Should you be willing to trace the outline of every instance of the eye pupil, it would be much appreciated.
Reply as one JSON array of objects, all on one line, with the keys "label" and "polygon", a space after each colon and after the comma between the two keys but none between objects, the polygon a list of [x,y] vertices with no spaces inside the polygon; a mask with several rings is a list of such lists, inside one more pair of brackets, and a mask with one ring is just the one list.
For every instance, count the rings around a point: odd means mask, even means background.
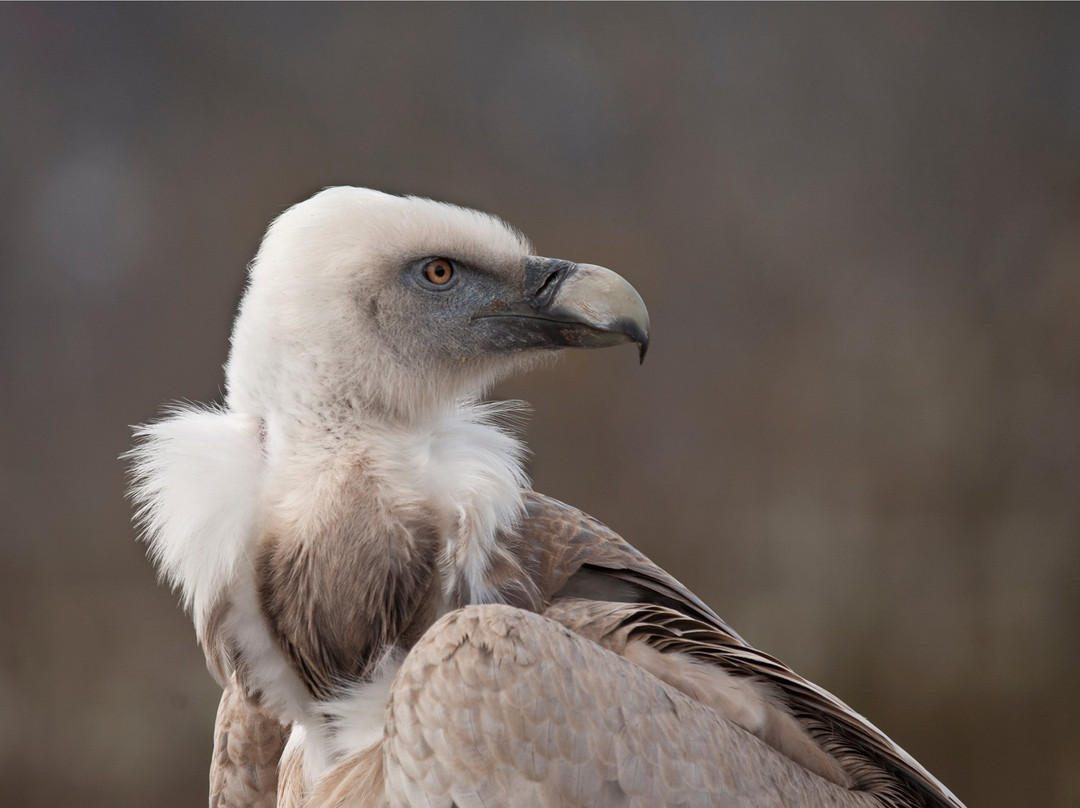
[{"label": "eye pupil", "polygon": [[423,271],[425,277],[430,283],[441,286],[449,282],[454,274],[453,266],[445,259],[433,259],[425,264]]}]

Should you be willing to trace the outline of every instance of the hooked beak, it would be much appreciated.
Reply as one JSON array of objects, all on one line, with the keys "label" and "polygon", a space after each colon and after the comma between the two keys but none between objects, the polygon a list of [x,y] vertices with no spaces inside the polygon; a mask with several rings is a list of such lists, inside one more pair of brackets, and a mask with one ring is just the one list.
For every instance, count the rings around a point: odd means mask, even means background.
[{"label": "hooked beak", "polygon": [[554,259],[528,256],[525,263],[525,297],[490,308],[476,318],[496,344],[507,349],[583,347],[603,347],[629,342],[638,344],[640,362],[644,360],[649,340],[649,317],[645,305],[637,291],[621,276],[603,267]]}]

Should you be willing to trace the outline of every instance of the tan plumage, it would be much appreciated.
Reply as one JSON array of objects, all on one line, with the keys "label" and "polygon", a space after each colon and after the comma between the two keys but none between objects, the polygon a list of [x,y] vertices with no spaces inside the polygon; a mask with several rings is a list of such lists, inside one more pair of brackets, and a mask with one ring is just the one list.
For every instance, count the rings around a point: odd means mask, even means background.
[{"label": "tan plumage", "polygon": [[603,268],[535,258],[521,236],[490,217],[424,200],[390,197],[361,189],[331,189],[283,214],[263,242],[234,333],[227,406],[219,411],[185,411],[141,431],[145,441],[135,450],[136,494],[155,560],[184,593],[212,670],[224,687],[211,777],[213,806],[278,804],[284,808],[359,808],[363,806],[953,806],[961,803],[887,737],[843,703],[745,642],[702,601],[609,529],[573,508],[528,490],[518,442],[498,424],[503,411],[475,404],[474,398],[492,379],[526,366],[544,348],[638,342],[643,356],[648,339],[648,315],[632,286]]},{"label": "tan plumage", "polygon": [[[388,805],[684,805],[927,806],[959,805],[937,782],[849,708],[769,656],[751,648],[685,588],[599,522],[555,500],[530,493],[526,521],[504,545],[539,596],[535,609],[469,605],[436,622],[411,650],[391,689],[384,741],[337,764],[295,804],[321,808]],[[617,594],[625,603],[576,597],[565,592]]]},{"label": "tan plumage", "polygon": [[288,734],[288,729],[250,700],[233,677],[224,691],[216,717],[214,747],[210,777],[210,808],[271,808],[275,807],[278,784],[278,765]]},{"label": "tan plumage", "polygon": [[390,700],[384,758],[386,787],[392,805],[470,806],[477,805],[533,806],[538,805],[714,806],[867,805],[866,796],[843,790],[777,754],[747,732],[626,659],[541,616],[504,606],[468,607],[448,615],[426,635],[402,669]]}]

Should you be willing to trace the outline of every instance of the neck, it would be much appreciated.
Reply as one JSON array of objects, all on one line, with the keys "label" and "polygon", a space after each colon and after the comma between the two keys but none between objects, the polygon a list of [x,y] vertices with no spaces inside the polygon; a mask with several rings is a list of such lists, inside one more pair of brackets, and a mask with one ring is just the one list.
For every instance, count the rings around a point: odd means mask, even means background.
[{"label": "neck", "polygon": [[[374,504],[387,515],[412,513],[421,510],[438,514],[443,528],[443,547],[448,561],[443,586],[447,591],[463,581],[478,599],[484,599],[484,577],[497,551],[496,535],[514,529],[522,513],[522,490],[529,486],[522,464],[525,449],[521,443],[497,423],[521,414],[521,405],[458,402],[451,407],[410,420],[375,415],[344,405],[338,409],[342,417],[316,422],[271,415],[266,420],[264,448],[268,462],[271,501],[291,503],[292,512],[320,513],[319,501],[328,497],[349,511],[354,507],[339,500],[358,496],[378,498],[378,503],[354,503],[361,511]],[[354,486],[357,473],[367,478],[364,485]]]}]

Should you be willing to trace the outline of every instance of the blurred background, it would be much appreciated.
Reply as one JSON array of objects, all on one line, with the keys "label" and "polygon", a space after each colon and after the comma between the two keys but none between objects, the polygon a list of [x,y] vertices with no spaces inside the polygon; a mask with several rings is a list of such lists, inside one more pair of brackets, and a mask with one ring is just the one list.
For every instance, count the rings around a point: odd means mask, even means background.
[{"label": "blurred background", "polygon": [[530,400],[534,485],[601,518],[693,588],[750,640],[849,701],[921,760],[971,806],[1080,806],[1080,7],[1073,5],[1,5],[0,16],[0,804],[15,806],[202,806],[217,693],[176,596],[158,585],[131,526],[119,454],[130,445],[129,425],[153,418],[165,401],[220,399],[231,317],[260,234],[279,211],[329,184],[355,184],[424,195],[496,212],[527,232],[539,253],[605,264],[628,276],[649,304],[655,332],[647,363],[639,369],[632,348],[566,355],[556,368],[502,385],[496,395]]}]

